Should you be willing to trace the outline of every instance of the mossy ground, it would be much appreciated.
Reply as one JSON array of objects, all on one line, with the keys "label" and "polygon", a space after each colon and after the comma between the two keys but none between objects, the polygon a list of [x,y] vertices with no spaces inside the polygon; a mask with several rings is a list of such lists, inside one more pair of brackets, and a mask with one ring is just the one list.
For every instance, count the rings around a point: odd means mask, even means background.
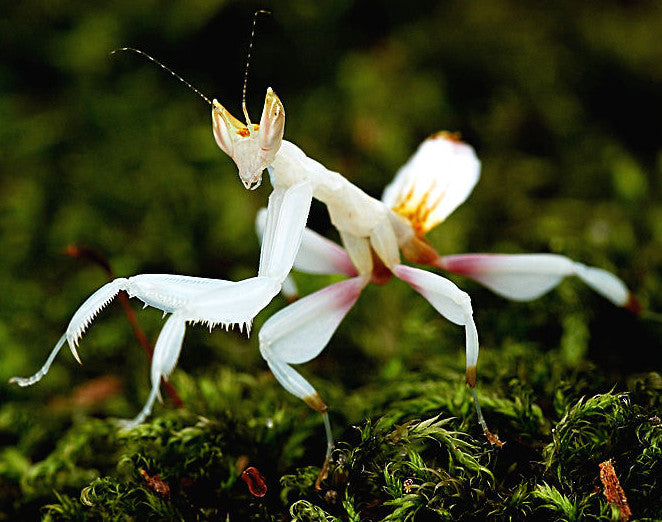
[{"label": "mossy ground", "polygon": [[[603,496],[599,464],[611,458],[635,519],[662,519],[662,324],[617,309],[573,280],[533,303],[510,303],[463,279],[453,279],[471,294],[481,342],[478,391],[489,426],[507,443],[501,449],[488,444],[476,423],[471,397],[463,381],[463,331],[444,320],[416,293],[399,281],[366,290],[321,356],[301,369],[328,402],[337,445],[328,479],[314,489],[326,442],[320,416],[281,389],[260,358],[255,341],[239,334],[190,328],[173,382],[186,407],[158,406],[147,424],[130,431],[119,429],[115,419],[135,416],[148,394],[148,362],[119,306],[102,313],[81,343],[82,368],[63,353],[40,384],[24,390],[7,384],[9,377],[35,372],[83,299],[106,281],[100,268],[62,254],[69,243],[90,247],[108,257],[116,274],[177,273],[237,280],[254,275],[259,252],[253,226],[256,211],[267,202],[268,189],[247,193],[212,139],[207,106],[162,71],[132,55],[109,55],[110,50],[131,44],[155,55],[238,115],[247,43],[254,6],[242,1],[77,3],[30,0],[3,5],[0,29],[0,519],[371,520],[515,519],[556,520],[618,519],[619,511]],[[637,294],[647,310],[662,312],[662,74],[658,36],[662,31],[660,2],[520,3],[503,0],[472,2],[306,2],[290,0],[273,4],[274,15],[259,26],[248,90],[249,111],[259,115],[265,89],[271,84],[286,106],[286,137],[376,197],[424,137],[443,129],[461,132],[483,161],[482,178],[469,200],[429,236],[440,252],[553,252],[617,273]],[[256,498],[239,476],[245,466],[256,467],[266,481],[267,495]],[[314,204],[308,225],[330,237],[336,237],[323,208]],[[163,325],[160,313],[146,309],[137,315],[150,340]],[[333,278],[295,275],[303,295],[332,282]],[[286,302],[279,296],[257,319],[253,331]],[[168,485],[169,495],[154,490],[154,484]]]},{"label": "mossy ground", "polygon": [[[3,407],[1,427],[6,438],[13,430],[17,442],[2,452],[3,513],[27,519],[42,515],[49,520],[114,519],[157,520],[161,519],[264,520],[397,520],[516,519],[559,520],[618,519],[618,509],[609,505],[603,494],[598,464],[611,458],[636,519],[662,518],[662,406],[662,377],[655,373],[641,375],[617,391],[603,388],[606,380],[589,378],[597,370],[586,363],[568,363],[552,351],[543,353],[531,346],[512,345],[483,353],[480,394],[487,421],[506,443],[502,448],[489,445],[476,425],[471,398],[461,380],[461,359],[431,356],[427,369],[393,371],[389,376],[380,371],[364,386],[348,391],[328,382],[332,419],[338,441],[333,464],[321,490],[314,489],[325,441],[319,416],[296,401],[287,399],[269,373],[247,374],[225,368],[194,377],[178,370],[173,381],[189,408],[159,411],[148,423],[132,430],[121,430],[112,419],[96,417],[91,411],[71,421],[71,410],[54,411],[47,406]],[[253,496],[239,474],[248,465],[256,467],[265,478],[268,493],[262,498]],[[149,488],[140,470],[163,480],[171,489],[168,498]]]}]

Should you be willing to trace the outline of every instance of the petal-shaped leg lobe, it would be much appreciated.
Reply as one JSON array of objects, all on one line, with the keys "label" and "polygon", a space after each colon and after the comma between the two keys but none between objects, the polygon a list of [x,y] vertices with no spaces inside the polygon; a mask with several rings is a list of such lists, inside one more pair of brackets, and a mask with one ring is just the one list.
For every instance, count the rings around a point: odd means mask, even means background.
[{"label": "petal-shaped leg lobe", "polygon": [[562,279],[567,276],[576,275],[594,290],[618,306],[632,307],[633,297],[623,282],[612,274],[601,269],[587,266],[573,261],[566,257],[554,254],[467,254],[440,257],[435,264],[439,268],[474,279],[501,296],[514,300],[524,301],[538,298],[559,284]]},{"label": "petal-shaped leg lobe", "polygon": [[261,354],[267,362],[275,377],[286,390],[304,401],[315,410],[324,413],[327,409],[326,405],[314,388],[295,370],[290,365],[309,361],[321,352],[346,314],[356,301],[367,282],[367,277],[357,277],[327,287],[290,305],[273,316],[266,322],[259,334]]},{"label": "petal-shaped leg lobe", "polygon": [[274,358],[266,359],[270,369],[280,384],[290,393],[303,400],[317,411],[326,411],[327,407],[317,393],[310,383],[288,364]]},{"label": "petal-shaped leg lobe", "polygon": [[407,282],[420,293],[447,319],[458,325],[465,325],[467,321],[467,316],[471,317],[472,311],[470,297],[449,280],[431,272],[404,265],[398,265],[393,272],[397,277]]},{"label": "petal-shaped leg lobe", "polygon": [[356,277],[329,286],[288,306],[271,317],[264,325],[259,334],[261,352],[266,360],[275,359],[288,363],[295,364],[306,362],[317,356],[324,348],[340,323],[356,301],[367,281],[365,277]]},{"label": "petal-shaped leg lobe", "polygon": [[397,265],[394,270],[394,274],[399,278],[407,282],[430,302],[435,309],[446,318],[456,324],[465,326],[466,344],[466,380],[473,387],[476,381],[476,367],[479,349],[478,334],[473,318],[471,303],[469,296],[450,281],[436,274],[419,269],[403,265]]},{"label": "petal-shaped leg lobe", "polygon": [[397,265],[394,271],[396,276],[406,281],[429,301],[440,313],[453,322],[465,326],[466,348],[466,382],[470,386],[475,405],[478,420],[486,436],[491,443],[502,445],[497,436],[490,432],[484,419],[475,389],[477,374],[477,361],[479,350],[479,344],[477,330],[473,318],[472,310],[469,296],[451,282],[435,274],[418,269],[402,265]]},{"label": "petal-shaped leg lobe", "polygon": [[136,426],[144,422],[151,413],[155,400],[160,398],[159,387],[160,389],[161,378],[166,380],[176,365],[181,350],[186,324],[180,315],[174,314],[167,321],[160,333],[155,348],[151,365],[151,380],[152,386],[150,394],[140,413],[133,419],[129,421],[123,421],[123,425],[128,428]]},{"label": "petal-shaped leg lobe", "polygon": [[[617,277],[609,272],[599,268],[591,267],[578,263],[574,263],[574,271],[577,276],[595,291],[618,306],[627,306],[631,303],[633,296],[622,281]],[[635,308],[633,312],[638,312]]]},{"label": "petal-shaped leg lobe", "polygon": [[470,254],[441,257],[437,265],[442,269],[469,277],[481,283],[499,295],[514,300],[531,300],[539,297],[553,288],[566,276],[571,274],[573,269],[573,262],[564,257],[550,254],[512,255],[490,254]]}]

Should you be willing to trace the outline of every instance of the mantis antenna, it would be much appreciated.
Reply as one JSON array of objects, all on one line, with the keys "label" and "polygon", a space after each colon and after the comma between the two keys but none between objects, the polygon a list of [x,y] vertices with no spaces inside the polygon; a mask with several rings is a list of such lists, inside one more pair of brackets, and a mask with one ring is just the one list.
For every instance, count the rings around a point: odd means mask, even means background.
[{"label": "mantis antenna", "polygon": [[255,32],[258,15],[262,14],[271,15],[271,12],[267,10],[261,9],[254,12],[253,20],[247,57],[245,68],[243,88],[242,91],[242,108],[246,121],[247,126],[250,134],[252,131],[252,125],[248,114],[246,102],[246,95],[248,76],[251,54],[254,43]]},{"label": "mantis antenna", "polygon": [[[198,95],[208,104],[213,107],[214,106],[210,99],[206,96],[198,89],[178,74],[158,60],[140,49],[129,47],[123,47],[113,50],[110,54],[115,54],[121,52],[133,52],[142,56],[158,66],[188,87]],[[252,131],[252,125],[248,114],[246,102],[246,96],[248,77],[251,55],[254,43],[256,26],[258,15],[262,14],[271,15],[270,11],[262,9],[256,10],[254,14],[246,63],[245,68],[244,79],[242,91],[242,108],[250,134]]]},{"label": "mantis antenna", "polygon": [[134,52],[144,57],[154,63],[177,79],[188,87],[201,97],[206,102],[213,107],[213,105],[209,98],[206,96],[199,90],[179,75],[159,61],[143,51],[130,47],[123,47],[112,51],[110,55],[120,52]]}]

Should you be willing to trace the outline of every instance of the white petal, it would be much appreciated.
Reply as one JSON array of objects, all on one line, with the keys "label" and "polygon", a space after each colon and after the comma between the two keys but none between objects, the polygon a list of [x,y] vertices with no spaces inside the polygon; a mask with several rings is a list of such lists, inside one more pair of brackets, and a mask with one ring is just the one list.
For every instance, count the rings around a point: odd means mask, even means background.
[{"label": "white petal", "polygon": [[422,235],[441,222],[468,197],[480,176],[480,162],[477,158],[473,148],[447,133],[439,133],[432,136],[422,143],[418,150],[398,172],[391,184],[386,187],[381,200],[396,212],[409,220],[418,234]]},{"label": "white petal", "polygon": [[344,317],[354,304],[367,282],[366,278],[357,277],[334,284],[295,302],[271,317],[264,325],[259,333],[260,349],[265,359],[295,364],[306,362],[317,356],[323,349]]}]

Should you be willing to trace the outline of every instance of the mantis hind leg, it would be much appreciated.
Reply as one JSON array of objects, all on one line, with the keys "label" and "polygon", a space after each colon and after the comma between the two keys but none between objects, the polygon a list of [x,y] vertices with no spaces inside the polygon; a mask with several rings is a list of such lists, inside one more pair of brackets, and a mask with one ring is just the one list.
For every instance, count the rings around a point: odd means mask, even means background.
[{"label": "mantis hind leg", "polygon": [[368,281],[367,277],[359,276],[332,285],[291,304],[271,317],[264,325],[259,333],[260,351],[279,383],[291,393],[301,399],[323,416],[327,444],[324,462],[316,482],[317,489],[327,475],[333,448],[333,441],[327,406],[313,386],[290,365],[308,362],[318,355],[325,347],[339,324],[356,301]]},{"label": "mantis hind leg", "polygon": [[479,349],[478,334],[473,318],[471,303],[469,296],[450,281],[436,274],[404,265],[395,266],[394,274],[399,278],[407,282],[427,300],[439,313],[452,322],[465,327],[466,343],[466,381],[469,386],[474,401],[478,421],[486,437],[491,444],[500,445],[504,444],[488,428],[483,415],[475,388],[477,376],[477,362]]}]

